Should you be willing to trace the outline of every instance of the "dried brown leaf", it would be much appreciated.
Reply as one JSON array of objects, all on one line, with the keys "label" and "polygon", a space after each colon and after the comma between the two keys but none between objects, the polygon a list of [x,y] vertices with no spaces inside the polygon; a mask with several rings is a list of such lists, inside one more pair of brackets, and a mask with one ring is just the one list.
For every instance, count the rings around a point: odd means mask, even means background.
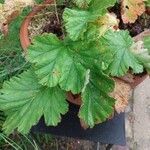
[{"label": "dried brown leaf", "polygon": [[122,19],[124,23],[134,23],[138,17],[138,16],[142,15],[145,11],[145,5],[144,1],[146,0],[122,0],[121,3],[122,9],[121,13],[122,15]]},{"label": "dried brown leaf", "polygon": [[126,107],[128,104],[128,102],[130,94],[131,88],[129,84],[124,82],[123,80],[117,79],[115,77],[115,87],[114,91],[109,95],[112,96],[115,100],[116,98],[115,106],[115,110],[119,113],[124,112]]}]

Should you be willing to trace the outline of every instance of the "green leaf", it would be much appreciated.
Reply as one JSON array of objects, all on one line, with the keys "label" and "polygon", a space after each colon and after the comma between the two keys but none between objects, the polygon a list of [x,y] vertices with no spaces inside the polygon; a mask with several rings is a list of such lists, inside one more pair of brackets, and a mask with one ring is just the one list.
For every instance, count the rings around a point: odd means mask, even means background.
[{"label": "green leaf", "polygon": [[143,71],[143,67],[136,58],[131,51],[131,47],[133,43],[133,41],[131,37],[130,37],[128,32],[126,31],[120,31],[112,32],[114,31],[110,31],[106,33],[101,40],[101,43],[102,41],[104,48],[105,46],[108,51],[109,49],[111,53],[112,51],[113,56],[113,60],[109,65],[107,69],[109,74],[110,73],[113,76],[121,76],[125,75],[130,68],[132,69],[134,73],[140,73]]},{"label": "green leaf", "polygon": [[24,19],[31,10],[31,8],[25,8],[21,14],[22,15],[20,15],[9,24],[9,35],[8,33],[7,38],[3,36],[0,39],[0,53],[6,52],[10,52],[15,51],[13,52],[18,52],[22,51],[22,47],[21,47],[19,34],[20,30],[20,27]]},{"label": "green leaf", "polygon": [[143,66],[150,75],[150,55],[148,51],[146,49],[145,51],[138,54],[135,54],[135,55],[138,60]]},{"label": "green leaf", "polygon": [[87,30],[89,25],[91,24],[95,24],[95,22],[98,18],[102,16],[107,12],[107,8],[111,6],[115,3],[116,0],[100,0],[102,1],[96,0],[92,0],[89,7],[87,10],[71,9],[66,8],[64,12],[63,17],[65,23],[65,27],[68,33],[70,38],[74,41],[79,40],[77,39],[82,39],[84,34]]},{"label": "green leaf", "polygon": [[80,93],[85,81],[86,68],[79,62],[78,61],[74,55],[75,54],[71,49],[66,43],[58,39],[55,35],[51,34],[44,34],[46,35],[39,36],[34,39],[33,43],[34,44],[29,47],[29,53],[28,58],[30,62],[35,63],[35,72],[38,76],[39,82],[40,84],[50,86],[48,87],[53,87],[59,84],[61,88],[67,91],[72,91],[72,93],[77,94],[75,93]]},{"label": "green leaf", "polygon": [[147,0],[146,2],[145,0],[146,6],[150,7],[150,0]]},{"label": "green leaf", "polygon": [[148,73],[150,73],[150,47],[149,45],[150,39],[149,37],[145,37],[144,40],[144,44],[143,41],[138,41],[135,43],[133,45],[132,49],[133,49],[132,51],[133,53],[140,63],[141,63]]},{"label": "green leaf", "polygon": [[88,11],[80,10],[66,8],[63,14],[63,18],[65,23],[65,27],[68,33],[70,38],[74,41],[80,38],[81,37],[83,37],[83,35],[86,31],[87,30],[88,22],[90,21],[91,15]]},{"label": "green leaf", "polygon": [[144,47],[148,49],[149,53],[150,51],[150,36],[145,36],[144,41]]},{"label": "green leaf", "polygon": [[0,0],[0,3],[4,4],[5,0]]},{"label": "green leaf", "polygon": [[83,67],[84,66],[88,69],[94,68],[93,67],[94,64],[98,64],[98,60],[99,60],[101,56],[100,57],[99,45],[98,47],[99,42],[93,41],[95,42],[79,41],[75,41],[77,42],[72,42],[72,45],[70,42],[70,46],[72,50],[73,48],[73,55],[76,60],[76,61],[81,62],[82,65],[83,63]]},{"label": "green leaf", "polygon": [[92,0],[74,0],[74,2],[78,7],[82,8],[86,8]]},{"label": "green leaf", "polygon": [[115,5],[116,1],[117,0],[92,0],[90,4],[89,10],[95,15],[99,17],[99,16],[103,16],[107,11],[107,7],[108,8]]},{"label": "green leaf", "polygon": [[39,84],[38,84],[36,76],[33,72],[29,70],[23,73],[18,77],[14,77],[9,81],[5,82],[4,85],[3,89],[1,90],[0,101],[0,110],[2,110],[6,113],[7,117],[7,118],[4,124],[3,128],[6,134],[8,134],[12,133],[14,129],[18,128],[18,131],[25,134],[29,132],[29,131],[32,126],[37,124],[40,118],[44,115],[45,121],[47,125],[51,125],[56,126],[61,120],[61,114],[65,114],[68,110],[68,105],[65,99],[66,98],[65,93],[66,92],[62,91],[59,87],[50,88],[46,87],[43,87]]},{"label": "green leaf", "polygon": [[113,80],[112,80],[105,75],[97,71],[97,73],[90,73],[89,76],[89,81],[87,85],[83,90],[81,95],[82,97],[82,105],[79,112],[79,116],[85,123],[91,127],[92,127],[96,124],[100,123],[104,121],[108,118],[110,117],[114,110],[114,106],[115,102],[113,98],[109,97],[108,94],[110,92],[114,89],[114,84]]}]

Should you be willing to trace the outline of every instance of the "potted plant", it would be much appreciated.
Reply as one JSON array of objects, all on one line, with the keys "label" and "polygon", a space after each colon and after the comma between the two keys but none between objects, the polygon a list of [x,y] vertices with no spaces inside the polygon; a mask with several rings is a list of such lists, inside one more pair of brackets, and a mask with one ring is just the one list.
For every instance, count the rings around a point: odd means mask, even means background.
[{"label": "potted plant", "polygon": [[[144,39],[136,41],[131,37],[128,31],[119,29],[119,21],[115,14],[109,12],[107,9],[115,5],[116,0],[107,1],[105,0],[80,0],[82,1],[74,0],[69,6],[65,6],[62,18],[60,18],[62,29],[63,27],[62,35],[58,36],[52,33],[43,34],[35,37],[30,45],[27,28],[24,31],[24,27],[28,26],[31,19],[29,15],[23,24],[21,31],[21,42],[24,49],[26,59],[31,63],[31,67],[26,71],[16,77],[11,78],[10,80],[5,82],[1,91],[0,100],[0,110],[2,110],[6,113],[7,118],[3,126],[5,133],[10,134],[16,129],[20,132],[24,133],[28,133],[33,125],[36,125],[43,115],[47,126],[57,126],[61,121],[61,116],[67,113],[68,109],[68,103],[66,99],[76,104],[81,105],[79,111],[78,115],[84,128],[93,128],[95,125],[103,122],[110,118],[114,113],[114,111],[120,112],[124,111],[124,107],[127,103],[128,95],[131,90],[130,83],[135,83],[134,78],[136,74],[144,74],[150,71],[150,66],[149,45],[150,37],[145,34],[139,35]],[[126,23],[130,22],[133,23],[145,10],[145,5],[143,1],[137,2],[137,10],[142,10],[138,13],[133,7],[133,6],[122,1],[122,20]],[[33,9],[32,15],[35,15],[42,7],[40,6]],[[51,3],[57,8],[56,1],[46,1],[46,4]],[[130,15],[134,10],[135,14]],[[136,77],[140,82],[139,77]]]}]

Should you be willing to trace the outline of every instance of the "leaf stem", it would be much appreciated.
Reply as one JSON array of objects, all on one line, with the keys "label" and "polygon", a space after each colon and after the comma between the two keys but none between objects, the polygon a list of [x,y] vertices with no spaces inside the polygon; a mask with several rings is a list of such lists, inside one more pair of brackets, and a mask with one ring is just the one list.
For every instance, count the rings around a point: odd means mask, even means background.
[{"label": "leaf stem", "polygon": [[58,12],[56,0],[54,0],[54,4],[56,16],[58,23],[59,25],[60,23]]}]

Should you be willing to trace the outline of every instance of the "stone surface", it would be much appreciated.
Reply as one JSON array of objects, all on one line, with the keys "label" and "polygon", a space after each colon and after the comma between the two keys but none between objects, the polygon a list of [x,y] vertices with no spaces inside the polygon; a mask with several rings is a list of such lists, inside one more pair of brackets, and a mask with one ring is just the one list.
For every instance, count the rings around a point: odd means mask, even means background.
[{"label": "stone surface", "polygon": [[112,149],[113,150],[128,150],[130,149],[126,146],[124,146],[114,145]]},{"label": "stone surface", "polygon": [[133,97],[134,99],[133,112],[134,116],[133,129],[134,129],[133,134],[134,146],[136,150],[150,150],[150,80],[148,77],[144,82],[139,85],[134,91]]},{"label": "stone surface", "polygon": [[137,86],[133,92],[133,94],[129,102],[129,105],[126,110],[126,129],[127,143],[130,150],[150,150],[150,80],[148,77],[147,79],[139,85]]}]

